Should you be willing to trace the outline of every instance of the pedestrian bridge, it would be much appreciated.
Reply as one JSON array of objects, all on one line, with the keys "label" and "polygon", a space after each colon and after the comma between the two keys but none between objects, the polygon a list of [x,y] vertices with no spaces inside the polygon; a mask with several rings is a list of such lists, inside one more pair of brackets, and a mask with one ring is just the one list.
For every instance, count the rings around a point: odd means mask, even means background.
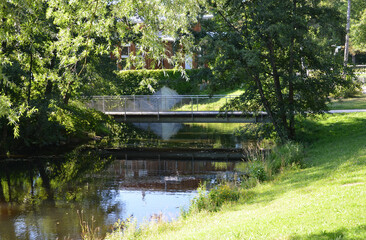
[{"label": "pedestrian bridge", "polygon": [[126,122],[136,122],[134,123],[149,122],[153,123],[186,122],[226,123],[251,123],[264,122],[268,121],[266,112],[254,112],[229,111],[229,103],[238,96],[236,95],[183,95],[172,95],[168,96],[156,95],[123,95],[121,96],[93,96],[87,102],[87,106],[100,111],[106,114],[114,117],[117,121]]}]

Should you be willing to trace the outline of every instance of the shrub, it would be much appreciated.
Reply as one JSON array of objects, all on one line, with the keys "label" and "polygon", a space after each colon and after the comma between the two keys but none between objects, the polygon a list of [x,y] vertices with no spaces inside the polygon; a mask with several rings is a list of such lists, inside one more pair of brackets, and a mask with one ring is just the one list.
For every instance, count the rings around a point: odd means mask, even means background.
[{"label": "shrub", "polygon": [[[198,189],[198,195],[192,200],[190,208],[188,213],[205,210],[210,211],[218,211],[224,203],[238,201],[243,193],[240,189],[230,183],[226,182],[227,183],[220,184],[215,186],[207,192],[206,183],[202,184]],[[181,215],[187,215],[186,213]]]},{"label": "shrub", "polygon": [[245,188],[249,188],[254,187],[257,183],[272,179],[274,175],[282,171],[287,168],[292,167],[301,167],[304,153],[303,145],[296,143],[292,142],[288,142],[282,145],[274,147],[271,151],[264,151],[259,148],[248,150],[246,154],[248,160],[237,166],[237,170],[244,172],[244,180],[241,185]]},{"label": "shrub", "polygon": [[304,150],[302,145],[298,143],[290,142],[288,142],[285,144],[274,148],[269,156],[267,161],[268,165],[268,176],[270,177],[277,173],[282,171],[286,168],[289,167],[300,166],[303,164],[302,162],[304,155]]},{"label": "shrub", "polygon": [[267,180],[267,173],[265,169],[265,162],[260,161],[256,161],[249,164],[249,174],[248,174],[250,178],[252,178],[256,179],[261,182]]}]

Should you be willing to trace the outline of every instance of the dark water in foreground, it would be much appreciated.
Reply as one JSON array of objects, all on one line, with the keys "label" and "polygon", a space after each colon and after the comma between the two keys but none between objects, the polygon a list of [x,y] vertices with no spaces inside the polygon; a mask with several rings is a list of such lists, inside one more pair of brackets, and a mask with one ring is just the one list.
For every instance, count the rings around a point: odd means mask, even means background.
[{"label": "dark water in foreground", "polygon": [[[244,144],[226,130],[222,132],[203,127],[187,126],[182,127],[168,138],[158,137],[154,140],[141,139],[139,143],[135,141],[132,145],[124,145],[124,149],[115,149],[108,151],[102,151],[89,148],[79,148],[61,157],[50,156],[0,160],[0,240],[25,239],[80,239],[80,220],[84,220],[94,228],[99,227],[102,235],[112,229],[115,222],[119,219],[125,219],[132,216],[140,223],[153,219],[157,215],[162,214],[165,220],[170,220],[178,217],[182,208],[187,209],[191,200],[195,195],[200,182],[214,183],[222,179],[231,179],[236,171],[236,165],[241,162],[241,153],[236,148]],[[155,142],[155,147],[146,148],[147,142]],[[192,148],[192,141],[196,141],[198,148]],[[179,148],[172,148],[175,143]]]}]

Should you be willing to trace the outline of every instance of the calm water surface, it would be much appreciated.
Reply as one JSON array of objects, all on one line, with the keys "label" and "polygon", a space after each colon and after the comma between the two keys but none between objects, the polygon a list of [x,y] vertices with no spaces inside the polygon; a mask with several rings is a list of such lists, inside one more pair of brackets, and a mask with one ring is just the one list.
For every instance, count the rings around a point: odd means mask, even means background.
[{"label": "calm water surface", "polygon": [[117,220],[132,217],[139,223],[153,219],[160,214],[166,220],[170,220],[178,217],[181,209],[187,209],[191,200],[195,195],[200,182],[214,183],[221,179],[233,178],[236,166],[242,160],[240,149],[247,142],[234,136],[233,131],[238,125],[201,125],[150,125],[138,126],[150,131],[139,135],[134,135],[127,141],[118,141],[111,144],[112,148],[106,151],[80,147],[62,157],[48,156],[0,160],[0,239],[80,239],[80,219],[100,228],[101,236],[113,229],[113,225]]}]

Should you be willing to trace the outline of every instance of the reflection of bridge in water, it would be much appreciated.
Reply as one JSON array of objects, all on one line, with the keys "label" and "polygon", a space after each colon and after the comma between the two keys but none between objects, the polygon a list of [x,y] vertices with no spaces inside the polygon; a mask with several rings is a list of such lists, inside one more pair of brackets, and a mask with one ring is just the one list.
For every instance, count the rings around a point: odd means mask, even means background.
[{"label": "reflection of bridge in water", "polygon": [[229,107],[231,101],[238,96],[234,95],[224,96],[226,95],[175,95],[171,96],[153,95],[124,95],[122,96],[95,96],[87,103],[88,107],[93,108],[113,117],[118,121],[127,122],[166,122],[196,122],[217,123],[221,122],[236,123],[254,123],[268,121],[266,112],[254,112],[231,111]]}]

